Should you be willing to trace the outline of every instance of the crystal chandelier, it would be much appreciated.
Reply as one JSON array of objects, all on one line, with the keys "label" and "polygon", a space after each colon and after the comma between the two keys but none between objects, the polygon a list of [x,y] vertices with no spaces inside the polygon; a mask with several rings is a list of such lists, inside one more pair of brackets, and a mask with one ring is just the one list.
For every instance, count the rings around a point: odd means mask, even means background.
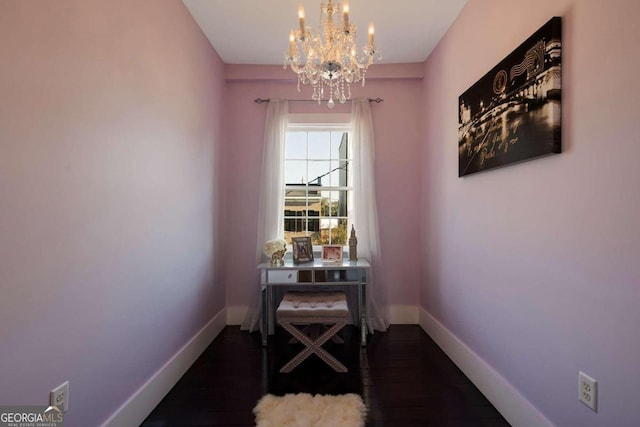
[{"label": "crystal chandelier", "polygon": [[[349,23],[349,5],[345,2],[342,6],[329,0],[321,5],[320,31],[315,32],[310,28],[305,26],[305,14],[301,4],[298,9],[299,21],[299,29],[291,31],[289,41],[289,53],[285,56],[284,69],[288,64],[298,77],[298,92],[301,84],[310,84],[313,88],[312,100],[321,103],[326,86],[329,93],[328,108],[334,108],[334,96],[341,104],[351,98],[350,84],[362,81],[362,87],[365,83],[365,74],[368,68],[372,63],[375,55],[379,61],[381,56],[378,48],[374,46],[374,30],[373,23],[369,24],[368,39],[368,44],[362,48],[362,55],[357,54],[356,26]],[[339,15],[342,9],[342,19],[338,19],[334,23],[334,15]]]}]

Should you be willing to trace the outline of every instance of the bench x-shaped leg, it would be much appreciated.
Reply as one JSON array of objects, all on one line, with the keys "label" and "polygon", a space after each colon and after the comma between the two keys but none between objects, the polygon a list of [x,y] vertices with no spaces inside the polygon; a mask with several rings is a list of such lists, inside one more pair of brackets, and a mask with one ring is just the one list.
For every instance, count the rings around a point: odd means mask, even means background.
[{"label": "bench x-shaped leg", "polygon": [[327,341],[346,325],[346,321],[342,320],[337,322],[321,335],[315,341],[306,335],[289,322],[280,320],[280,323],[284,328],[306,346],[306,347],[285,365],[281,368],[280,372],[287,373],[292,370],[313,353],[317,354],[325,362],[338,372],[348,372],[347,368],[340,362],[327,352],[322,346]]},{"label": "bench x-shaped leg", "polygon": [[[302,332],[312,338],[312,340],[316,340],[320,333],[325,331],[329,328],[323,324],[309,324],[302,329]],[[329,338],[334,342],[340,344],[344,343],[344,340],[340,336],[336,334]],[[292,337],[288,343],[291,344],[296,344],[300,342],[296,337]]]}]

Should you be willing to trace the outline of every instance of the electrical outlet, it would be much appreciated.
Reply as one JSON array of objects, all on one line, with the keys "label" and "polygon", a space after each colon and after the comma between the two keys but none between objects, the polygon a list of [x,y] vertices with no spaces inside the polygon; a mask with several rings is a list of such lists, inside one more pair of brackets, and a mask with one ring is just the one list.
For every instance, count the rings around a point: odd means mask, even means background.
[{"label": "electrical outlet", "polygon": [[58,407],[62,412],[66,412],[68,410],[69,392],[69,382],[67,381],[57,387],[50,392],[49,401],[49,405]]},{"label": "electrical outlet", "polygon": [[597,381],[580,371],[579,372],[579,400],[595,412],[597,412]]}]

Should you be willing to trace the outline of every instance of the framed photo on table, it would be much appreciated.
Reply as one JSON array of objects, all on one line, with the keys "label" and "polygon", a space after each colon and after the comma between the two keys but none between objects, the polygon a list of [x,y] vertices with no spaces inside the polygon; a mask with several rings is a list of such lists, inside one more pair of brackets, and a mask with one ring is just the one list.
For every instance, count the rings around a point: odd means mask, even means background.
[{"label": "framed photo on table", "polygon": [[342,245],[322,245],[322,255],[321,260],[324,262],[341,262],[343,257],[343,249]]},{"label": "framed photo on table", "polygon": [[302,263],[309,262],[314,260],[313,253],[313,248],[312,243],[310,237],[292,237],[293,255],[293,262],[296,264]]}]

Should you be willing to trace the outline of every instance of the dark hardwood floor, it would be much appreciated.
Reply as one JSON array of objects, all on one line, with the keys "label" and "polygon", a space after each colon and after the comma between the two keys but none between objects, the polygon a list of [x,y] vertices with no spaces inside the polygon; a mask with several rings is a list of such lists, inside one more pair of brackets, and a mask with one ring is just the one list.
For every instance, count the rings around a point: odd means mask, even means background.
[{"label": "dark hardwood floor", "polygon": [[314,354],[290,374],[280,374],[278,369],[300,350],[299,345],[288,344],[289,336],[281,329],[270,340],[268,347],[262,347],[259,333],[241,332],[237,326],[227,326],[143,423],[143,427],[188,426],[255,426],[252,408],[265,393],[280,395],[300,392],[330,394],[356,393],[361,395],[368,409],[366,426],[404,427],[417,426],[510,426],[507,422],[470,381],[417,325],[393,325],[387,332],[370,335],[367,348],[359,348],[356,329],[348,326],[342,333],[346,343],[341,345],[330,342],[324,346],[349,368],[349,373],[337,374]]}]

